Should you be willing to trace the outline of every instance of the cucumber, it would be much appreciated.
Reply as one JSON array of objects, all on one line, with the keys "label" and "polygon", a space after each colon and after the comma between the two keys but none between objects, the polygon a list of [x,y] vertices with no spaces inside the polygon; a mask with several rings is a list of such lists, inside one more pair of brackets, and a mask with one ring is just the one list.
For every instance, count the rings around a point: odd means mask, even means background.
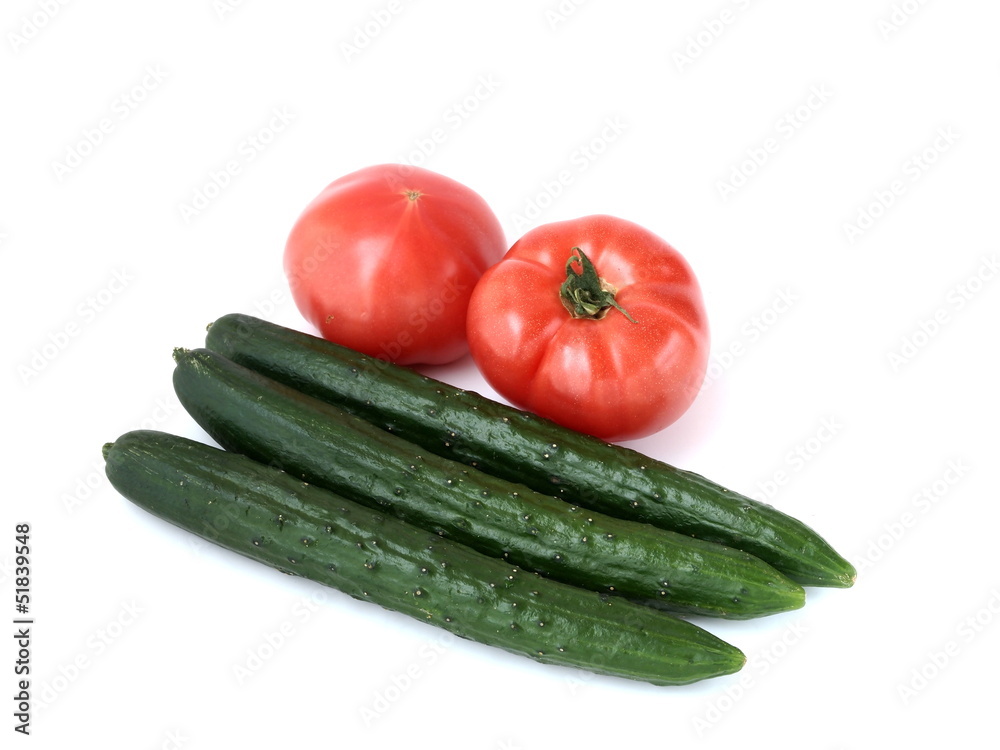
[{"label": "cucumber", "polygon": [[738,649],[695,625],[650,608],[551,581],[346,500],[242,456],[162,432],[138,430],[104,446],[107,477],[120,494],[156,516],[233,551],[281,571],[306,578],[439,627],[458,636],[528,656],[533,660],[663,685],[679,685],[738,671],[746,659]]},{"label": "cucumber", "polygon": [[531,414],[310,335],[241,314],[229,314],[209,325],[206,346],[237,362],[367,420],[432,452],[601,512],[744,550],[767,562],[801,585],[850,587],[857,571],[808,525],[772,507],[725,488],[693,472],[682,470],[633,450],[578,433]]},{"label": "cucumber", "polygon": [[612,593],[675,612],[742,619],[795,609],[804,605],[803,589],[760,560],[744,552],[591,511],[425,451],[393,434],[239,365],[208,349],[175,351],[174,389],[187,412],[223,447],[276,466],[317,485],[443,536],[547,577],[600,592]]}]

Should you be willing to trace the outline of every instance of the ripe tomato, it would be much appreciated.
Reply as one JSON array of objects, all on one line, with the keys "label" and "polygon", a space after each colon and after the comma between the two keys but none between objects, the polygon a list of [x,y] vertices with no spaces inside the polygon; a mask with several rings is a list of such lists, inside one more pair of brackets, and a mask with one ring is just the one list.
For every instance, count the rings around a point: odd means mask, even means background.
[{"label": "ripe tomato", "polygon": [[467,352],[465,335],[468,298],[483,271],[501,257],[507,246],[500,223],[485,201],[474,191],[451,179],[423,169],[399,165],[372,166],[337,179],[307,206],[295,224],[285,245],[284,266],[297,307],[325,339],[398,364],[442,364],[456,359]]},{"label": "ripe tomato", "polygon": [[479,281],[469,305],[468,336],[471,354],[490,386],[511,403],[574,429],[608,440],[624,440],[647,436],[671,424],[688,409],[703,382],[709,351],[709,331],[700,288],[688,262],[664,240],[630,221],[601,215],[543,225],[527,233]]}]

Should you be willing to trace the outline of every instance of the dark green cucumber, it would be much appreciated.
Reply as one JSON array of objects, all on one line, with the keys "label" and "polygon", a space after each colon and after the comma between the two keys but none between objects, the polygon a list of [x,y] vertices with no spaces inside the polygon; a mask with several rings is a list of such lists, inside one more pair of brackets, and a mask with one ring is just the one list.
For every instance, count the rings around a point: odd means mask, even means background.
[{"label": "dark green cucumber", "polygon": [[742,619],[795,609],[804,605],[803,589],[763,562],[744,552],[588,510],[430,453],[363,420],[241,366],[207,349],[175,351],[174,388],[183,406],[219,444],[423,528],[545,576],[601,592],[612,593],[678,612]]},{"label": "dark green cucumber", "polygon": [[205,345],[230,359],[363,418],[434,453],[598,511],[738,548],[764,560],[802,585],[849,587],[856,577],[855,568],[810,527],[771,506],[722,487],[700,475],[674,467],[630,449],[569,430],[547,420],[318,338],[245,315],[228,314],[210,325]]},{"label": "dark green cucumber", "polygon": [[551,581],[341,498],[242,456],[161,432],[135,430],[104,447],[107,475],[118,492],[150,513],[213,542],[286,573],[301,576],[448,630],[456,635],[546,662],[663,685],[683,684],[738,671],[746,659],[739,650],[693,624],[646,607]]}]

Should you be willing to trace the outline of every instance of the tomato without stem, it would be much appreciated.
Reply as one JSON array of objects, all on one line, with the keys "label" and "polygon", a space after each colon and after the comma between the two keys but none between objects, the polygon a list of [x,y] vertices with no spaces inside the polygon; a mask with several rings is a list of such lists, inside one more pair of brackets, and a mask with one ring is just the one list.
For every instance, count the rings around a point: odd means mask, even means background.
[{"label": "tomato without stem", "polygon": [[472,356],[489,384],[509,402],[571,428],[611,441],[645,437],[673,423],[688,409],[702,385],[709,353],[709,332],[700,287],[687,261],[664,240],[634,223],[608,216],[593,216],[545,225],[528,232],[481,278],[469,303],[468,338]]},{"label": "tomato without stem", "polygon": [[306,207],[291,231],[285,247],[284,266],[297,307],[324,338],[397,364],[443,364],[457,359],[468,351],[465,335],[468,300],[483,271],[502,256],[507,246],[501,224],[484,200],[474,191],[454,180],[420,168],[389,164],[366,168],[337,179]]}]

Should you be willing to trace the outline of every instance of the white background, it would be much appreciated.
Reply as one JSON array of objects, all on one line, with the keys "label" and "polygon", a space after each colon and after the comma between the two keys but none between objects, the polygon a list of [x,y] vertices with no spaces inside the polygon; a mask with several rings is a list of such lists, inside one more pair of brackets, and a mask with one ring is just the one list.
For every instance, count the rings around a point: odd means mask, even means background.
[{"label": "white background", "polygon": [[[997,341],[1000,287],[997,277],[999,5],[988,0],[810,3],[783,0],[690,2],[263,2],[9,1],[0,14],[3,118],[0,145],[0,255],[3,283],[6,492],[0,515],[0,620],[14,619],[14,525],[31,523],[33,735],[21,744],[66,749],[85,739],[109,748],[334,747],[595,748],[634,742],[650,747],[732,747],[750,737],[777,747],[864,748],[995,743],[996,669],[1000,664]],[[638,448],[776,505],[817,528],[862,571],[854,590],[810,590],[804,610],[746,623],[700,622],[745,651],[751,661],[739,675],[672,690],[549,667],[479,645],[442,639],[440,631],[245,560],[159,522],[123,500],[104,480],[100,447],[127,430],[144,426],[205,438],[171,394],[172,347],[200,345],[206,323],[229,311],[244,311],[304,329],[280,271],[284,239],[299,211],[330,180],[365,165],[399,161],[426,166],[471,186],[495,208],[511,242],[532,225],[594,213],[616,214],[653,229],[685,254],[702,282],[714,337],[710,384],[682,420]],[[14,645],[8,636],[1,656],[2,733],[13,736]],[[468,358],[434,374],[490,394]],[[210,184],[230,160],[239,170],[220,190]],[[196,214],[186,211],[199,190],[210,197]]]}]

